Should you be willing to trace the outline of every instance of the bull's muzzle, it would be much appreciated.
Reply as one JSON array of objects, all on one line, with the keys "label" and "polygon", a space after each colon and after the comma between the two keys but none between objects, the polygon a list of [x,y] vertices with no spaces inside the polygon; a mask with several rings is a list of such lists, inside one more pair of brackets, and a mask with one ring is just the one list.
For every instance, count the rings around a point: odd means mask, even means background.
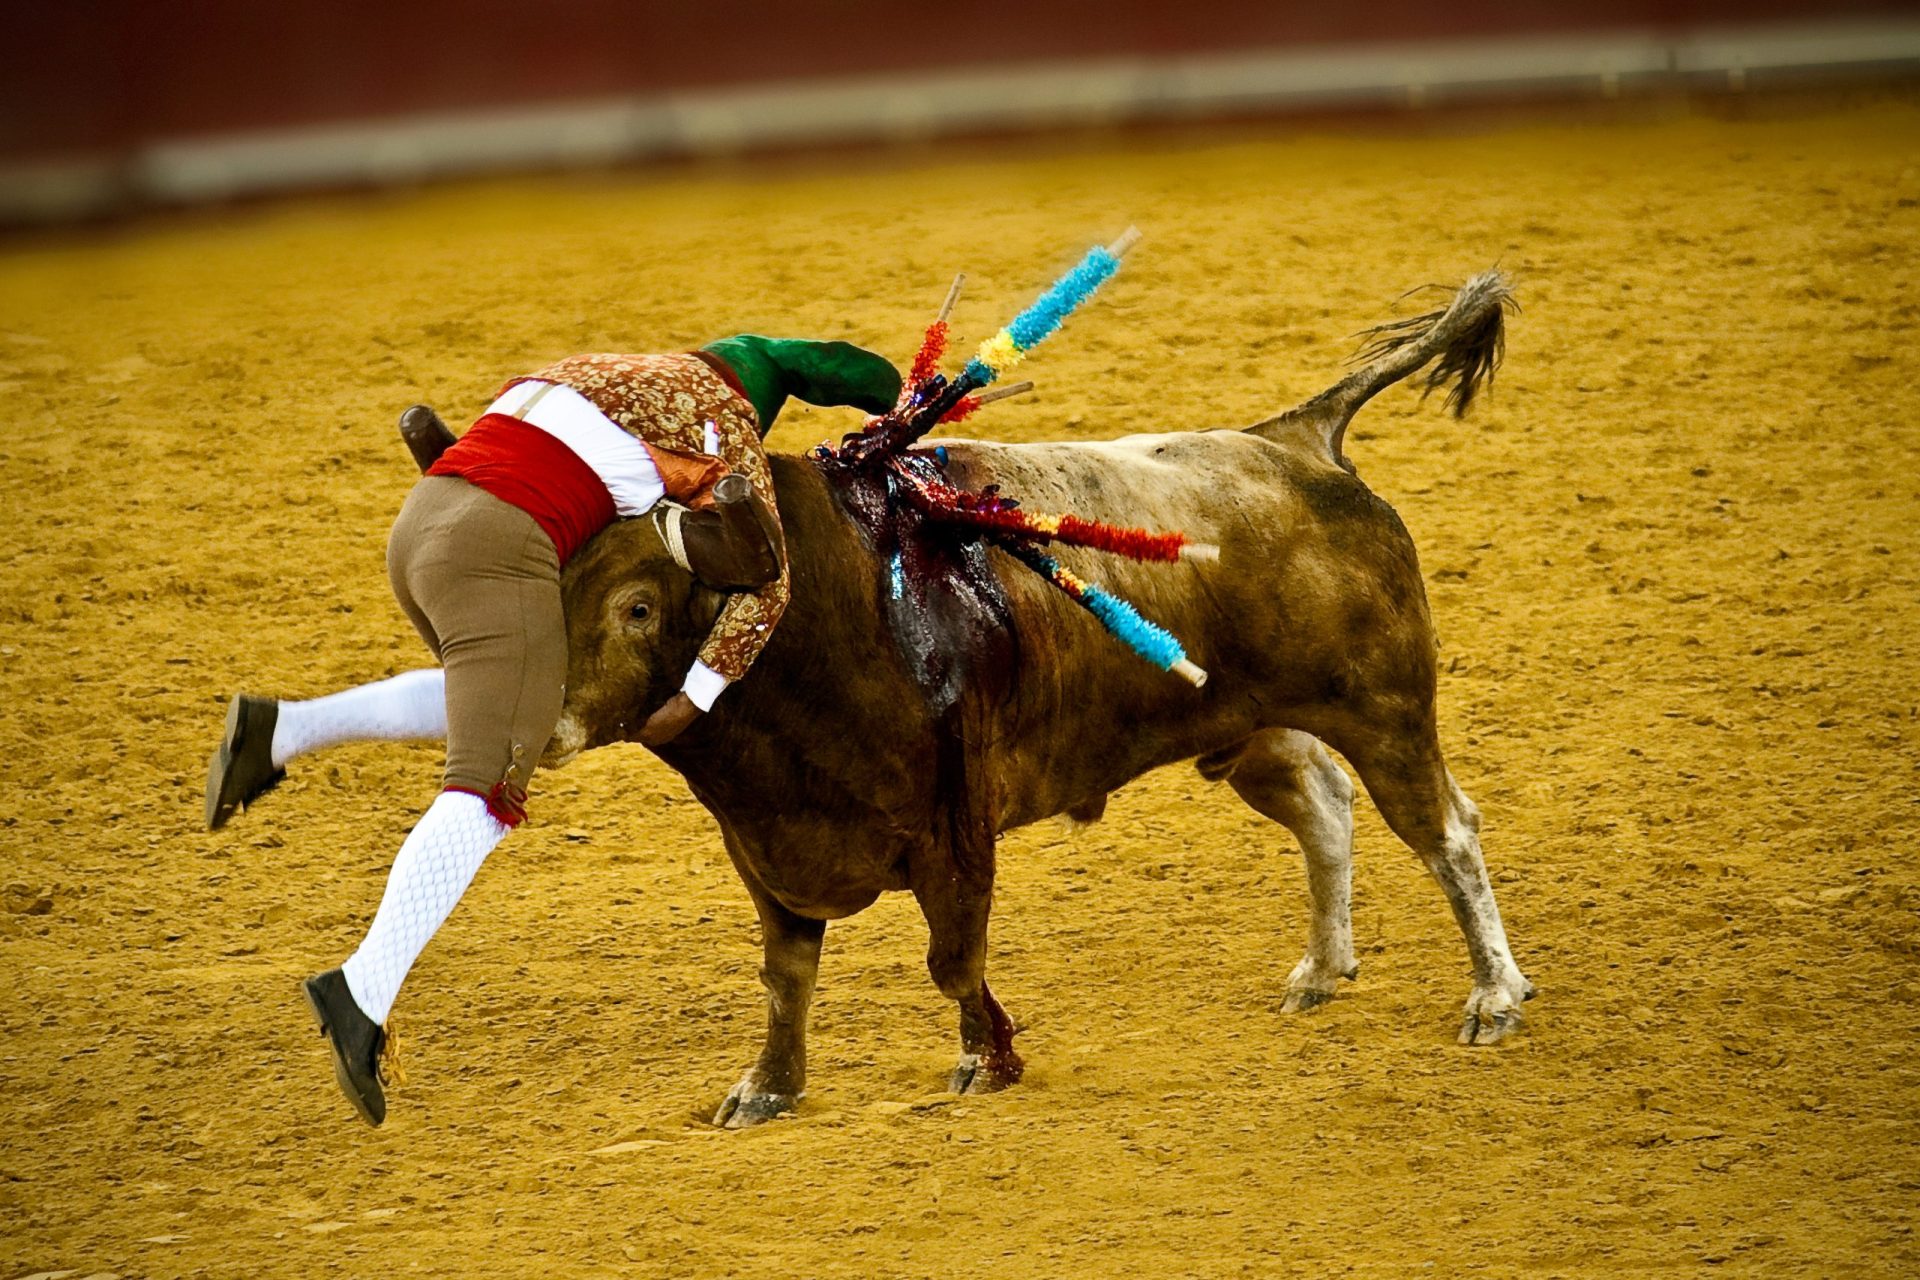
[{"label": "bull's muzzle", "polygon": [[540,760],[540,767],[550,769],[560,768],[571,762],[587,745],[586,730],[570,712],[563,712]]}]

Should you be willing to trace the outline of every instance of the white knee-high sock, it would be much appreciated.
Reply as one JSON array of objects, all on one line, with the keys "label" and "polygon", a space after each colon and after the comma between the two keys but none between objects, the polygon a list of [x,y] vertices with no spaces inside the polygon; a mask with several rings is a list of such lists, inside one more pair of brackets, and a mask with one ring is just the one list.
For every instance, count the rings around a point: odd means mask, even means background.
[{"label": "white knee-high sock", "polygon": [[315,749],[351,741],[382,740],[389,741],[444,740],[447,735],[444,670],[430,667],[307,701],[280,701],[271,749],[273,767],[282,768],[295,757]]},{"label": "white knee-high sock", "polygon": [[510,829],[492,816],[483,797],[464,792],[442,792],[408,836],[394,861],[380,906],[364,941],[342,967],[350,992],[364,1014],[383,1025],[407,973],[431,937],[448,916],[488,854]]}]

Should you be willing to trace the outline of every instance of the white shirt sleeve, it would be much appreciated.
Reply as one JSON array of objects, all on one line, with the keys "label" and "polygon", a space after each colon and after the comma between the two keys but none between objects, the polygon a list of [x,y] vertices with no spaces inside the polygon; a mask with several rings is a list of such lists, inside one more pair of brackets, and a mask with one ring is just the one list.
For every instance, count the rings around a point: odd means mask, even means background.
[{"label": "white shirt sleeve", "polygon": [[717,697],[729,684],[728,680],[702,662],[696,660],[683,683],[682,690],[694,704],[704,712],[710,711]]}]

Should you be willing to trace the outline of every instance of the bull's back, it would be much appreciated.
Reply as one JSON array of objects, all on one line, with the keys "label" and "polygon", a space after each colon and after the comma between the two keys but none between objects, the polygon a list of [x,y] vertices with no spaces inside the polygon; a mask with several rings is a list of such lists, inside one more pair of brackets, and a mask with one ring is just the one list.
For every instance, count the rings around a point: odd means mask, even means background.
[{"label": "bull's back", "polygon": [[1425,604],[1411,542],[1394,513],[1349,472],[1310,452],[1230,430],[1133,437],[1098,443],[1011,445],[953,441],[947,446],[954,478],[973,487],[995,482],[1029,509],[1180,533],[1221,548],[1220,559],[1145,564],[1095,551],[1059,547],[1053,552],[1072,572],[1119,595],[1178,638],[1210,680],[1199,690],[1137,657],[1078,605],[1012,561],[996,556],[1015,613],[1019,653],[1013,696],[998,715],[1002,830],[1093,801],[1152,768],[1217,750],[1340,696],[1358,645],[1381,642],[1382,633],[1425,624]]}]

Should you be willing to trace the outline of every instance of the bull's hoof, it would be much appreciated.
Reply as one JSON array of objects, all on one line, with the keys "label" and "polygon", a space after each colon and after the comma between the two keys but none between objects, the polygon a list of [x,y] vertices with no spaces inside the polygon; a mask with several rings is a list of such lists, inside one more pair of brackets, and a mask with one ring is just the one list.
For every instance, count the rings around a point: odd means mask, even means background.
[{"label": "bull's hoof", "polygon": [[1308,955],[1297,965],[1288,979],[1288,989],[1281,1008],[1284,1013],[1300,1013],[1320,1006],[1334,999],[1340,979],[1356,979],[1360,968],[1357,961],[1350,961],[1343,965],[1327,965]]},{"label": "bull's hoof", "polygon": [[1523,1020],[1519,1004],[1534,994],[1532,986],[1522,978],[1517,984],[1517,992],[1499,986],[1477,988],[1469,998],[1457,1040],[1462,1045],[1491,1045],[1523,1031]]},{"label": "bull's hoof", "polygon": [[1464,1018],[1458,1037],[1458,1043],[1465,1045],[1490,1045],[1517,1033],[1524,1027],[1520,1013],[1516,1010],[1508,1012],[1469,1014]]},{"label": "bull's hoof", "polygon": [[1023,1072],[1023,1064],[1016,1056],[1011,1066],[994,1063],[988,1055],[969,1053],[960,1057],[950,1079],[949,1088],[951,1092],[966,1095],[980,1095],[1001,1091],[1018,1082]]},{"label": "bull's hoof", "polygon": [[715,1113],[712,1123],[717,1126],[735,1130],[757,1126],[782,1116],[791,1115],[797,1108],[799,1096],[760,1091],[749,1077],[736,1085]]},{"label": "bull's hoof", "polygon": [[1331,1002],[1336,994],[1330,990],[1325,991],[1313,988],[1302,988],[1288,991],[1282,1005],[1282,1011],[1289,1014],[1308,1011]]}]

